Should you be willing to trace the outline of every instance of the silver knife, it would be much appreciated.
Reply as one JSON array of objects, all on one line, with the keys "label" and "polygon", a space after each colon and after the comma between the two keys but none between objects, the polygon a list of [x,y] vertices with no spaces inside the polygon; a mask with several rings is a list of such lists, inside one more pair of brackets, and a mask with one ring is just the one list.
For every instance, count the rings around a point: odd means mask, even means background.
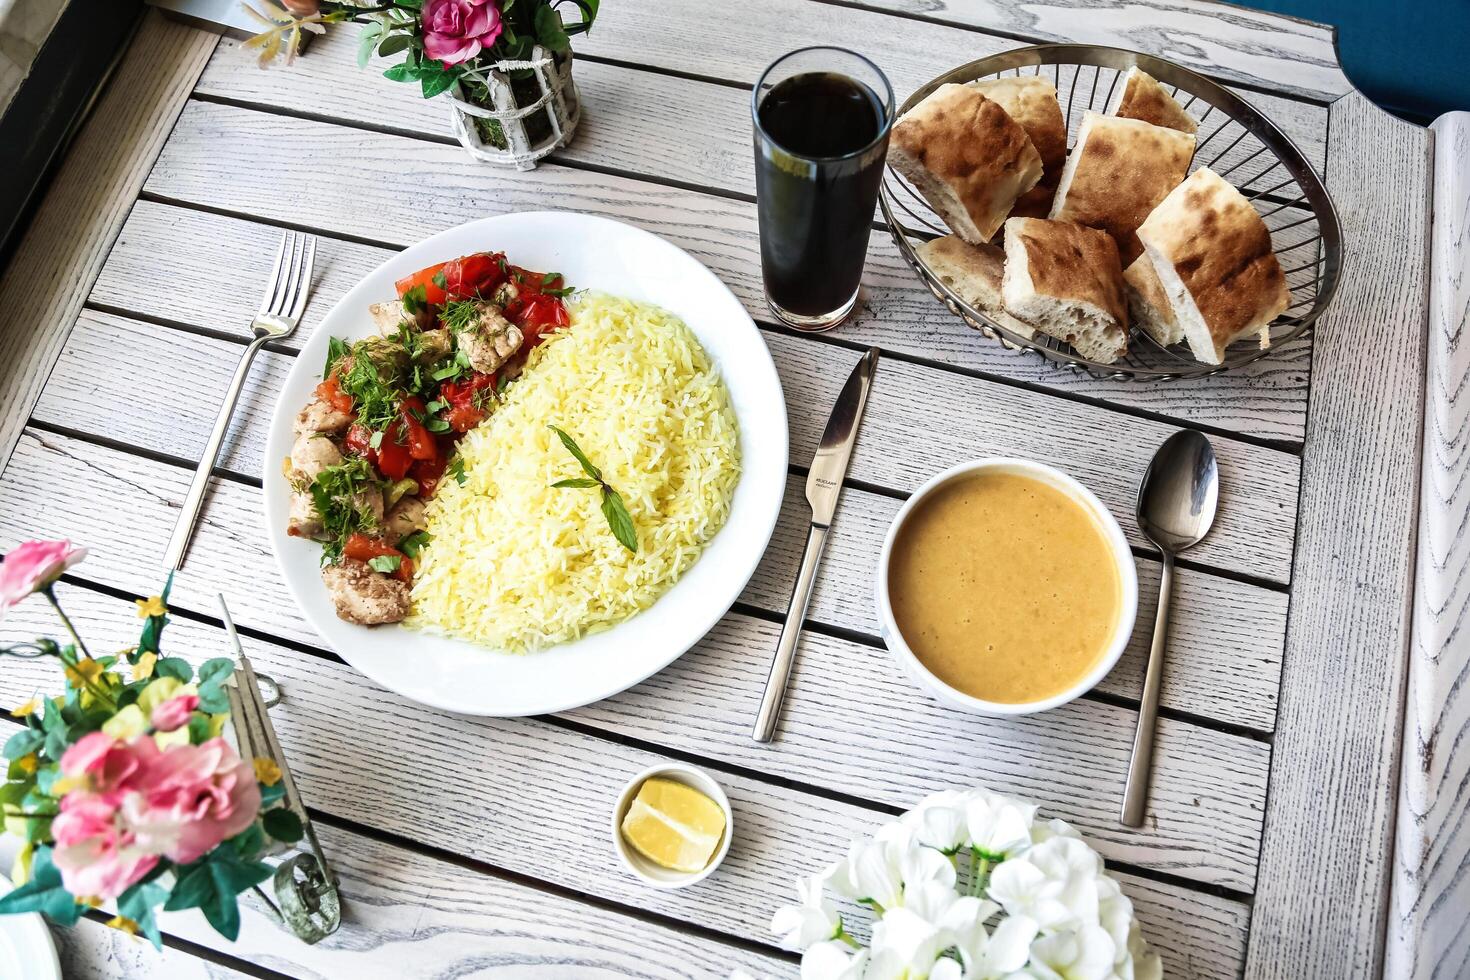
[{"label": "silver knife", "polygon": [[774,735],[797,645],[831,522],[834,515],[849,464],[879,356],[879,349],[872,346],[853,370],[838,397],[828,421],[807,479],[806,494],[812,513],[808,537],[789,608],[772,662],[752,736],[757,742],[769,742]]}]

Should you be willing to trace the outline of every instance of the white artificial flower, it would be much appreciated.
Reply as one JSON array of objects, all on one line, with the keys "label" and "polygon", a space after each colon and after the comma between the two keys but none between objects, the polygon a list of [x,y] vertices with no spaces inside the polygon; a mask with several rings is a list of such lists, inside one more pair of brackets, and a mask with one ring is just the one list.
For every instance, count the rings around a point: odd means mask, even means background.
[{"label": "white artificial flower", "polygon": [[1031,831],[1036,807],[1001,795],[988,793],[975,795],[966,804],[967,831],[971,846],[988,859],[998,861],[1017,853],[1031,844]]},{"label": "white artificial flower", "polygon": [[965,980],[991,980],[1005,976],[1024,965],[1029,957],[1029,948],[1038,931],[1035,922],[1024,916],[1003,918],[993,933],[986,929],[986,923],[1000,908],[992,902],[968,896],[959,899],[949,907],[941,923],[954,947],[958,950],[963,963]]},{"label": "white artificial flower", "polygon": [[825,897],[824,890],[831,869],[827,872],[810,878],[797,879],[796,886],[799,904],[781,907],[772,918],[771,931],[781,937],[781,942],[789,948],[802,949],[816,942],[837,938],[842,928],[842,921],[834,903]]},{"label": "white artificial flower", "polygon": [[1033,844],[1038,844],[1054,837],[1061,837],[1080,838],[1080,833],[1068,823],[1062,820],[1053,818],[1048,820],[1035,822],[1031,829],[1031,839]]},{"label": "white artificial flower", "polygon": [[1106,931],[1096,926],[1088,926],[1078,930],[1061,932],[1037,939],[1032,943],[1029,968],[1035,976],[1059,980],[1108,980],[1113,976],[1114,946]]},{"label": "white artificial flower", "polygon": [[855,950],[842,941],[831,940],[818,943],[808,948],[801,959],[800,980],[863,980],[870,955],[867,950]]},{"label": "white artificial flower", "polygon": [[1162,961],[1158,954],[1149,949],[1142,935],[1136,920],[1132,924],[1127,942],[1128,956],[1132,968],[1133,980],[1163,980]]},{"label": "white artificial flower", "polygon": [[882,911],[903,905],[905,889],[935,879],[952,888],[956,879],[954,865],[940,853],[919,843],[910,828],[900,823],[890,823],[881,828],[873,839],[854,843],[847,860],[836,867],[831,874],[831,885],[837,893],[856,901],[871,903]]},{"label": "white artificial flower", "polygon": [[951,944],[947,933],[939,924],[907,907],[901,907],[887,911],[873,927],[872,957],[865,980],[921,980],[928,977],[943,952]]},{"label": "white artificial flower", "polygon": [[921,802],[917,807],[905,814],[901,821],[911,828],[917,840],[946,854],[951,854],[969,843],[966,812],[968,803],[978,793],[949,790],[933,794]]},{"label": "white artificial flower", "polygon": [[1002,861],[992,872],[987,889],[988,896],[1000,904],[1009,916],[1024,916],[1036,922],[1041,931],[1049,931],[1066,928],[1075,924],[1076,918],[1062,896],[1067,882],[1053,880],[1025,856]]},{"label": "white artificial flower", "polygon": [[1131,900],[1124,895],[1116,881],[1105,875],[1099,875],[1095,881],[1097,898],[1098,924],[1108,932],[1115,945],[1117,962],[1121,963],[1128,955],[1130,927],[1135,926]]},{"label": "white artificial flower", "polygon": [[1053,895],[1069,909],[1078,925],[1090,926],[1099,924],[1099,902],[1098,881],[1103,877],[1104,867],[1101,858],[1080,838],[1054,837],[1033,847],[1026,854],[1028,861],[1043,872],[1052,882],[1061,884]]}]

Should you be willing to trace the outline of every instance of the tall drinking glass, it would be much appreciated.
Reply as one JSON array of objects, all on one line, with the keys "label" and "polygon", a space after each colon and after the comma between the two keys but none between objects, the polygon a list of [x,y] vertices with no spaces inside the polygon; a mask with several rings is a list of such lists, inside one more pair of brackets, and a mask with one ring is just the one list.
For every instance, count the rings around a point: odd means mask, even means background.
[{"label": "tall drinking glass", "polygon": [[833,328],[855,308],[895,107],[894,95],[888,80],[871,61],[851,51],[830,47],[810,47],[791,52],[772,63],[757,82],[752,97],[757,198],[763,278],[768,306],[781,321],[799,330],[818,331]]}]

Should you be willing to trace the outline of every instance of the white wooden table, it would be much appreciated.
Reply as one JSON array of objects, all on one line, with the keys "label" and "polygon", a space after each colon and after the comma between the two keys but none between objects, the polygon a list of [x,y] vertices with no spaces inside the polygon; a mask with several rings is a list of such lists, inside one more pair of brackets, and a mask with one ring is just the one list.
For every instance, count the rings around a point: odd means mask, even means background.
[{"label": "white wooden table", "polygon": [[[608,0],[576,63],[586,114],[575,144],[531,174],[476,166],[451,141],[443,108],[354,65],[351,32],[332,33],[293,66],[262,72],[237,45],[150,16],[67,160],[0,289],[0,541],[66,534],[94,551],[60,588],[82,630],[122,644],[133,630],[130,598],[157,592],[162,550],[283,226],[319,234],[318,282],[299,335],[257,361],[186,568],[174,586],[170,651],[200,660],[223,649],[214,594],[227,593],[251,658],[286,690],[273,715],[348,901],[341,932],[315,948],[292,942],[252,910],[238,944],[226,946],[196,918],[171,917],[163,955],[91,923],[63,940],[70,975],[446,976],[472,974],[723,976],[735,965],[761,975],[795,976],[795,958],[774,945],[767,922],[794,879],[837,858],[848,838],[938,788],[981,783],[1036,800],[1081,827],[1117,870],[1171,976],[1285,978],[1367,976],[1383,966],[1408,644],[1424,367],[1431,137],[1381,113],[1350,89],[1324,27],[1197,0],[1139,0],[1103,8],[1062,0],[1015,5],[976,0],[748,1]],[[300,344],[347,288],[393,250],[471,217],[534,208],[582,209],[632,222],[672,239],[715,269],[761,322],[788,396],[793,446],[787,506],[769,554],[736,609],[688,656],[624,696],[555,717],[496,722],[447,716],[379,690],[325,649],[286,593],[260,527],[262,446],[275,394]],[[1236,86],[1295,139],[1334,193],[1347,241],[1343,289],[1315,335],[1235,375],[1179,384],[1133,385],[1075,377],[988,343],[937,307],[882,234],[873,235],[860,318],[830,336],[797,336],[770,326],[760,291],[748,110],[749,86],[772,57],[808,43],[848,44],[875,57],[902,96],[941,70],[1029,40],[1113,42],[1175,59]],[[904,495],[934,471],[964,457],[1007,452],[1057,463],[1094,488],[1131,532],[1147,609],[1160,567],[1131,522],[1133,490],[1155,445],[1181,424],[1204,428],[1217,443],[1224,485],[1219,525],[1180,571],[1149,819],[1137,832],[1117,822],[1151,616],[1117,669],[1092,696],[1029,720],[980,719],[941,708],[897,673],[875,637],[870,582],[881,535]],[[803,535],[802,471],[842,378],[870,342],[886,352],[830,544],[778,740],[765,747],[747,737]],[[700,886],[677,892],[648,891],[618,867],[607,835],[614,792],[636,769],[669,756],[708,766],[730,791],[739,830],[724,868]],[[43,666],[8,660],[0,672],[0,705],[55,682]],[[54,629],[42,604],[25,604],[0,629],[6,639]]]}]

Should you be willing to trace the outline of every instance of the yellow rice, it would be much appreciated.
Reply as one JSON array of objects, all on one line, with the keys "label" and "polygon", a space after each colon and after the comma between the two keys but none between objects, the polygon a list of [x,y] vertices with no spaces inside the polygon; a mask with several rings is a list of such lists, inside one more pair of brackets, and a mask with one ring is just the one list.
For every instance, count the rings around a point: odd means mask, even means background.
[{"label": "yellow rice", "polygon": [[[582,294],[570,307],[571,324],[530,354],[524,375],[506,389],[503,403],[459,444],[467,482],[446,478],[426,509],[431,542],[422,554],[413,589],[414,614],[407,625],[455,635],[503,651],[528,652],[607,628],[652,605],[690,567],[727,518],[739,474],[738,427],[726,387],[704,350],[682,320],[657,307],[604,295]],[[623,498],[638,534],[638,552],[630,554],[614,537],[601,511],[598,489],[552,489],[553,482],[585,475],[547,424],[566,430]]]}]

